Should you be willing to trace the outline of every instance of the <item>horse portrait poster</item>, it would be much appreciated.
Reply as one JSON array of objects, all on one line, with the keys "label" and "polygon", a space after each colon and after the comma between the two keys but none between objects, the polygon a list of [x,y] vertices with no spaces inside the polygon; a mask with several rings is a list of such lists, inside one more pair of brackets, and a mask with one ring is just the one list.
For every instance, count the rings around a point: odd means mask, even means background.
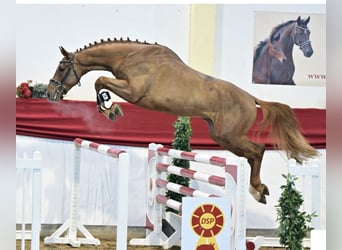
[{"label": "horse portrait poster", "polygon": [[310,13],[254,11],[254,24],[253,65],[252,82],[255,84],[292,85],[303,86],[318,86],[325,87],[326,83],[326,55],[325,51],[326,45],[326,25],[325,14]]}]

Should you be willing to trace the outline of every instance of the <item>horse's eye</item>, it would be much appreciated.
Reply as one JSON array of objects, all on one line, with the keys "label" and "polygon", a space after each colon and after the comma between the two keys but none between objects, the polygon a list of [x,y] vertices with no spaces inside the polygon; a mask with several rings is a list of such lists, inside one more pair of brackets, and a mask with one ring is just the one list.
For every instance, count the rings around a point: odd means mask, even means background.
[{"label": "horse's eye", "polygon": [[65,60],[61,60],[58,66],[58,70],[60,71],[64,71],[68,66],[69,65],[67,61]]},{"label": "horse's eye", "polygon": [[301,35],[299,36],[305,36],[310,34],[310,31],[306,30],[305,30],[299,34]]},{"label": "horse's eye", "polygon": [[58,67],[59,72],[60,71],[64,71],[67,67],[64,63],[61,63]]}]

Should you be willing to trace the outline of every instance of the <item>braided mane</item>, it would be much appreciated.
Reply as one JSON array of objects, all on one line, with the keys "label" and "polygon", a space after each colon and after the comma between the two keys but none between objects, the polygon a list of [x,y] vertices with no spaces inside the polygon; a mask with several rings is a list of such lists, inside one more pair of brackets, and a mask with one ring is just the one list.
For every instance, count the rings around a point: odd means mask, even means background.
[{"label": "braided mane", "polygon": [[[144,42],[140,41],[137,39],[134,41],[130,40],[127,36],[127,39],[125,40],[121,37],[120,39],[114,38],[115,39],[107,38],[107,40],[101,39],[100,42],[94,41],[94,43],[89,43],[88,45],[84,45],[84,47],[76,50],[76,53],[91,48],[101,45],[105,44],[120,43],[132,43],[139,44],[152,45],[152,43],[149,43],[145,41]],[[153,44],[158,45],[158,43],[156,42]]]}]

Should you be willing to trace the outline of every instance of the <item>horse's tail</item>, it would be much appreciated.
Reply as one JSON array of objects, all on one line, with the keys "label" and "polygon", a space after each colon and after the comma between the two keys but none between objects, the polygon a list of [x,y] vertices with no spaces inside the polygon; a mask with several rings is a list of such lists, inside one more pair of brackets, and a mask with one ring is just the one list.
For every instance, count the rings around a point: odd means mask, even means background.
[{"label": "horse's tail", "polygon": [[263,112],[263,119],[259,125],[259,129],[269,128],[270,130],[269,136],[273,142],[278,148],[286,151],[288,158],[294,158],[298,162],[302,163],[306,159],[314,157],[318,155],[318,151],[307,143],[300,131],[299,125],[295,115],[292,109],[287,105],[281,103],[275,102],[268,102],[260,100],[255,97],[255,102],[260,106]]}]

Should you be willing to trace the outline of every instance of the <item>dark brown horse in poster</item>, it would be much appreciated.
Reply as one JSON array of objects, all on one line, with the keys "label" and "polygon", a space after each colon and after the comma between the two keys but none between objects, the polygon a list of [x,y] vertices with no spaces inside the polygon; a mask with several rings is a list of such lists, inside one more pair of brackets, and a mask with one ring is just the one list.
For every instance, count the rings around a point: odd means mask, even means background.
[{"label": "dark brown horse in poster", "polygon": [[199,72],[189,67],[170,49],[162,45],[143,43],[137,41],[109,39],[82,48],[73,53],[60,48],[63,58],[59,63],[47,90],[48,99],[55,102],[61,100],[68,91],[80,81],[81,77],[89,71],[98,70],[105,70],[111,72],[115,78],[102,76],[95,81],[95,87],[97,94],[97,108],[108,119],[114,120],[124,112],[117,103],[108,108],[105,107],[104,102],[108,98],[101,95],[100,90],[107,89],[131,103],[147,109],[183,116],[200,117],[207,121],[211,138],[224,148],[239,156],[247,158],[251,168],[250,184],[251,184],[250,192],[256,200],[262,203],[266,203],[266,197],[269,193],[267,186],[260,181],[260,171],[261,163],[265,149],[265,145],[249,140],[246,134],[256,120],[257,104],[263,109],[263,120],[259,126],[271,128],[270,135],[276,145],[286,151],[288,156],[301,162],[307,158],[317,156],[317,151],[308,144],[300,132],[295,115],[290,107],[280,103],[263,101],[253,96],[230,82],[214,78]]},{"label": "dark brown horse in poster", "polygon": [[[272,84],[295,85],[293,78],[295,71],[295,67],[293,57],[293,51],[294,45],[297,45],[303,53],[304,57],[311,57],[313,53],[310,38],[310,32],[308,25],[310,17],[303,19],[299,16],[296,20],[290,20],[281,24],[280,24],[273,28],[268,39],[271,41],[277,41],[276,47],[284,53],[286,60],[281,61],[276,57],[272,57],[271,63],[264,61],[264,64],[257,64],[258,61],[256,57],[260,54],[254,54],[253,73],[253,82],[258,83]],[[269,75],[269,79],[262,81],[258,77],[262,71],[264,75]]]}]

